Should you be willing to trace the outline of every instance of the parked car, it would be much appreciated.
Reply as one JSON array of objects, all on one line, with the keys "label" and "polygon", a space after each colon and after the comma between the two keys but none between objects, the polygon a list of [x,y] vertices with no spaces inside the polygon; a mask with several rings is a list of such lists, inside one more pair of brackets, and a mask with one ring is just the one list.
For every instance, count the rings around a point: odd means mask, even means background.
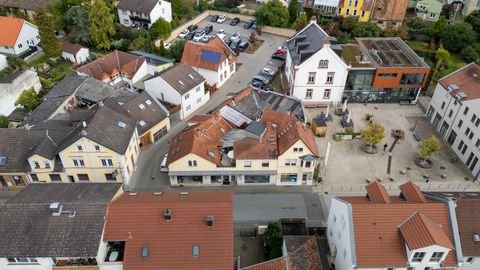
[{"label": "parked car", "polygon": [[209,35],[205,35],[201,40],[201,42],[208,43],[212,38],[213,37]]},{"label": "parked car", "polygon": [[262,89],[262,90],[268,87],[263,83],[263,82],[255,80],[253,80],[249,85],[251,88],[257,90]]},{"label": "parked car", "polygon": [[182,31],[181,31],[178,37],[181,38],[185,38],[185,37],[190,31],[186,29]]},{"label": "parked car", "polygon": [[232,40],[230,39],[224,39],[225,44],[230,47],[230,46],[232,42]]},{"label": "parked car", "polygon": [[224,23],[226,20],[226,16],[224,15],[220,15],[216,22],[219,23]]},{"label": "parked car", "polygon": [[167,162],[168,154],[168,153],[164,155],[161,160],[160,169],[161,172],[168,172]]},{"label": "parked car", "polygon": [[270,82],[269,79],[268,79],[263,76],[258,75],[253,77],[253,81],[260,81],[267,85]]},{"label": "parked car", "polygon": [[274,54],[286,54],[287,50],[285,47],[280,47],[274,51]]},{"label": "parked car", "polygon": [[190,25],[187,29],[191,32],[195,31],[198,27],[197,25]]},{"label": "parked car", "polygon": [[234,33],[233,33],[232,37],[230,39],[233,41],[239,40],[240,38],[240,33],[236,32]]},{"label": "parked car", "polygon": [[208,34],[212,32],[213,30],[213,26],[210,24],[208,24],[205,28],[205,30],[204,30],[206,34]]},{"label": "parked car", "polygon": [[195,35],[195,32],[189,32],[184,38],[187,40],[192,40]]},{"label": "parked car", "polygon": [[250,29],[254,22],[255,21],[251,20],[250,21],[245,23],[243,27],[245,28],[243,29]]},{"label": "parked car", "polygon": [[217,22],[217,21],[219,17],[218,15],[213,15],[215,16],[212,16],[211,22]]},{"label": "parked car", "polygon": [[198,42],[199,41],[205,36],[205,32],[204,31],[200,31],[198,32],[197,32],[193,38],[193,40]]},{"label": "parked car", "polygon": [[265,67],[265,68],[262,69],[261,73],[265,74],[269,76],[273,76],[275,73],[273,69]]},{"label": "parked car", "polygon": [[238,54],[239,50],[239,48],[238,47],[241,42],[241,40],[239,39],[237,40],[232,40],[229,46],[232,50],[233,51],[237,54]]},{"label": "parked car", "polygon": [[286,58],[286,54],[273,54],[272,57],[272,59],[285,60]]},{"label": "parked car", "polygon": [[237,17],[236,17],[231,21],[230,25],[235,26],[240,22],[240,19]]},{"label": "parked car", "polygon": [[164,48],[166,49],[170,49],[172,44],[170,43],[164,43]]},{"label": "parked car", "polygon": [[245,51],[249,46],[249,43],[246,41],[244,41],[240,43],[238,47],[241,52]]}]

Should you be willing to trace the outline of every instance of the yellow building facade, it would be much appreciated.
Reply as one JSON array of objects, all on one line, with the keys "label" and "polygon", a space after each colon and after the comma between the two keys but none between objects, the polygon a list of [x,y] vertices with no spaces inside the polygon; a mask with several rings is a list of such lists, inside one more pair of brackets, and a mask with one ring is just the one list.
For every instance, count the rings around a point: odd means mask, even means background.
[{"label": "yellow building facade", "polygon": [[340,1],[338,9],[338,15],[344,17],[349,17],[358,18],[358,22],[366,22],[370,19],[371,8],[373,5],[374,0],[344,0]]}]

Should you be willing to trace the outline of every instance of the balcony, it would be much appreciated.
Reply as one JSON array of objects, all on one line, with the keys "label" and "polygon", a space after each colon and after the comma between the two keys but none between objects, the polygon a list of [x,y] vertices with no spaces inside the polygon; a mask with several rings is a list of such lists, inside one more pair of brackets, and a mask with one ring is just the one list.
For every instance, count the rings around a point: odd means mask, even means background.
[{"label": "balcony", "polygon": [[80,259],[58,260],[53,268],[55,270],[69,270],[73,269],[90,270],[99,270],[96,259],[94,258],[80,258]]}]

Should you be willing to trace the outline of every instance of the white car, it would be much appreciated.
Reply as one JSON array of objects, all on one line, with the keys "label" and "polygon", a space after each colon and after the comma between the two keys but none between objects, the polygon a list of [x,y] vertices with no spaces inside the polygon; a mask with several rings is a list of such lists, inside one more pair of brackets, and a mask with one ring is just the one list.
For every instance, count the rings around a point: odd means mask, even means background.
[{"label": "white car", "polygon": [[226,20],[226,16],[224,15],[220,15],[217,21],[217,23],[224,23]]},{"label": "white car", "polygon": [[201,42],[206,43],[208,43],[212,38],[213,37],[209,35],[205,35],[201,40]]},{"label": "white car", "polygon": [[180,38],[184,38],[189,32],[189,31],[190,30],[186,29],[182,31],[181,32],[178,37]]},{"label": "white car", "polygon": [[275,74],[274,70],[270,68],[263,68],[262,73],[267,75],[272,76]]},{"label": "white car", "polygon": [[220,34],[225,34],[225,30],[224,29],[220,29],[219,31],[218,29],[217,35]]},{"label": "white car", "polygon": [[168,153],[164,155],[161,160],[160,169],[161,172],[168,172],[167,162],[168,154]]},{"label": "white car", "polygon": [[232,37],[230,39],[233,41],[235,41],[239,39],[240,37],[240,33],[236,32],[234,33],[233,33]]},{"label": "white car", "polygon": [[170,43],[164,43],[164,48],[166,49],[170,49],[172,44]]},{"label": "white car", "polygon": [[205,36],[205,32],[203,31],[196,33],[193,39],[193,40],[198,42]]}]

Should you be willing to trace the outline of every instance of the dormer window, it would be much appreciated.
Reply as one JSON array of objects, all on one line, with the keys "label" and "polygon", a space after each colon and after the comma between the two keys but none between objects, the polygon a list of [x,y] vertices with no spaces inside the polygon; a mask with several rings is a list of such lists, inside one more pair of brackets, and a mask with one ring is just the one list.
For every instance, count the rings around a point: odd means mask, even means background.
[{"label": "dormer window", "polygon": [[430,259],[430,262],[440,262],[443,257],[444,253],[445,252],[433,252],[433,253]]},{"label": "dormer window", "polygon": [[412,262],[416,262],[418,263],[422,262],[422,261],[424,258],[426,254],[425,252],[417,252],[413,254]]}]

